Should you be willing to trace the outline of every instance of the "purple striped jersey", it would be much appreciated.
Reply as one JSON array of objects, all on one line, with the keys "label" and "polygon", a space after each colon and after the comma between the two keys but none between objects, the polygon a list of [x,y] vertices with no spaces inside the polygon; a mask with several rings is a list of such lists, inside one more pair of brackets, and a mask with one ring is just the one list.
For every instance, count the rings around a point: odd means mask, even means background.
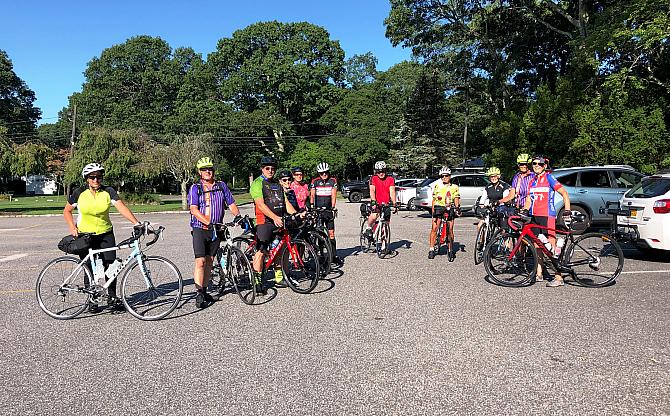
[{"label": "purple striped jersey", "polygon": [[[199,211],[204,215],[206,215],[208,202],[209,204],[209,218],[211,223],[222,223],[226,205],[230,205],[236,203],[227,185],[223,181],[217,182],[212,186],[210,190],[205,191],[205,188],[200,181],[191,186],[188,195],[188,202],[189,206],[193,205],[197,206]],[[194,228],[205,228],[205,225],[191,214],[190,226]]]},{"label": "purple striped jersey", "polygon": [[515,189],[515,206],[522,208],[524,205],[529,192],[530,183],[535,176],[533,172],[523,177],[518,171],[512,180],[511,187]]}]

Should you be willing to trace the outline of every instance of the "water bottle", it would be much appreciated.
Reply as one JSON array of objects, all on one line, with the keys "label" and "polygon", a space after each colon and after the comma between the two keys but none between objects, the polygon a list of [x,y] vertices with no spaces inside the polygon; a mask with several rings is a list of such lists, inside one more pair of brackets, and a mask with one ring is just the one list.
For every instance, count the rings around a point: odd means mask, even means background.
[{"label": "water bottle", "polygon": [[116,275],[122,263],[120,259],[117,258],[108,268],[105,273],[106,278],[111,278]]},{"label": "water bottle", "polygon": [[220,264],[223,274],[225,274],[227,270],[227,257],[226,255],[222,255],[220,260]]},{"label": "water bottle", "polygon": [[538,237],[538,238],[544,245],[550,253],[553,253],[553,248],[547,237],[543,234],[539,234]]},{"label": "water bottle", "polygon": [[556,247],[555,252],[556,256],[560,255],[561,251],[565,244],[565,237],[563,236],[558,236],[557,239],[556,243]]},{"label": "water bottle", "polygon": [[94,278],[96,285],[101,285],[105,283],[103,282],[105,274],[102,258],[99,257],[95,259],[94,266],[95,264],[94,271]]},{"label": "water bottle", "polygon": [[278,237],[276,237],[272,242],[270,247],[271,249],[275,249],[279,244],[280,242],[280,238]]}]

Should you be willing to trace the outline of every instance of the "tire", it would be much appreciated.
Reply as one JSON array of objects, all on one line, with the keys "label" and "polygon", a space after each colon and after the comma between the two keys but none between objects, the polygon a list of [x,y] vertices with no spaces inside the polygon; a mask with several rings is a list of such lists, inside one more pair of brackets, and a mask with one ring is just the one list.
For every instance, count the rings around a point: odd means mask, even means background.
[{"label": "tire", "polygon": [[365,236],[364,231],[366,227],[367,221],[366,219],[362,219],[359,237],[360,249],[362,252],[366,252],[370,250],[371,246],[371,242],[369,238]]},{"label": "tire", "polygon": [[[147,256],[142,258],[142,267],[137,259],[126,269],[121,281],[121,291],[123,303],[130,314],[141,320],[150,321],[159,320],[167,316],[177,307],[183,292],[183,281],[180,271],[170,260],[157,256]],[[147,288],[147,283],[142,268],[148,271],[151,287]]]},{"label": "tire", "polygon": [[351,192],[348,198],[349,201],[353,203],[359,203],[362,199],[362,193],[358,192]]},{"label": "tire", "polygon": [[473,253],[474,251],[474,264],[476,265],[480,264],[483,260],[484,256],[484,250],[486,247],[486,239],[488,236],[488,228],[486,223],[484,222],[478,232],[476,238]]},{"label": "tire", "polygon": [[256,293],[255,286],[253,283],[254,275],[250,262],[246,255],[238,248],[233,246],[227,252],[227,259],[226,263],[227,275],[231,281],[236,291],[242,302],[248,305],[253,305],[255,300]]},{"label": "tire", "polygon": [[408,202],[406,206],[406,209],[409,211],[416,211],[417,209],[416,205],[415,204],[415,198],[411,198]]},{"label": "tire", "polygon": [[[583,222],[573,222],[570,229],[574,235],[581,235],[589,229],[591,225],[592,219],[588,212],[580,206],[576,205],[571,207],[571,211],[575,211],[584,216],[585,218]],[[562,216],[564,209],[561,209],[558,216],[557,220],[563,228],[566,225],[563,223]]]},{"label": "tire", "polygon": [[382,222],[380,226],[379,234],[379,238],[377,240],[377,254],[379,258],[384,258],[389,253],[390,249],[390,225],[386,222]]},{"label": "tire", "polygon": [[232,239],[234,246],[241,250],[247,257],[251,262],[253,256],[256,251],[254,243],[254,239],[251,237],[243,236],[239,236]]},{"label": "tire", "polygon": [[618,243],[605,234],[599,233],[588,233],[580,236],[571,245],[567,254],[564,259],[564,265],[573,269],[575,280],[583,286],[594,287],[604,287],[612,284],[620,274],[623,268],[624,262],[624,258],[623,253]]},{"label": "tire", "polygon": [[442,220],[440,220],[438,224],[438,228],[437,228],[435,244],[433,248],[436,256],[439,255],[440,250],[442,246],[442,242],[441,244],[442,238]]},{"label": "tire", "polygon": [[73,318],[84,312],[90,301],[90,295],[82,291],[94,279],[88,267],[81,267],[69,282],[67,286],[62,285],[79,264],[80,260],[73,257],[65,256],[50,261],[39,274],[36,284],[36,295],[39,306],[45,313],[53,318],[63,320]]},{"label": "tire", "polygon": [[532,242],[528,239],[524,238],[519,249],[511,260],[507,259],[518,239],[515,235],[501,232],[495,235],[489,242],[485,248],[483,262],[489,279],[498,285],[510,287],[518,287],[529,284],[535,277],[537,268],[538,258],[536,250]]},{"label": "tire", "polygon": [[318,257],[315,251],[311,245],[305,241],[300,239],[293,239],[290,246],[283,246],[282,253],[278,256],[281,260],[283,276],[288,285],[294,292],[304,294],[311,292],[317,286],[320,276],[320,270]]},{"label": "tire", "polygon": [[329,238],[325,237],[322,233],[315,231],[309,231],[307,234],[307,242],[311,244],[315,251],[319,259],[321,277],[323,278],[329,274],[331,270],[333,255],[332,245],[330,243]]},{"label": "tire", "polygon": [[223,293],[225,289],[226,275],[221,265],[221,260],[224,255],[227,255],[227,251],[221,246],[214,257],[211,273],[210,284],[214,290],[216,290],[219,294]]}]

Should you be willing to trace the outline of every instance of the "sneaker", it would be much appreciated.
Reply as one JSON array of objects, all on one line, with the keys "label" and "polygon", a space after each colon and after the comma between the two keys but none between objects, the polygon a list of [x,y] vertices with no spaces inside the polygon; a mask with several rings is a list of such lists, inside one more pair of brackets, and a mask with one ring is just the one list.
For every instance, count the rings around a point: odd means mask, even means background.
[{"label": "sneaker", "polygon": [[213,296],[207,293],[208,292],[203,292],[203,296],[205,301],[209,303],[213,303],[219,300],[221,296],[217,295]]},{"label": "sneaker", "polygon": [[562,278],[556,278],[546,284],[547,287],[554,287],[563,286],[564,284],[564,282]]},{"label": "sneaker", "polygon": [[255,289],[257,294],[261,296],[266,296],[267,294],[267,289],[261,284],[257,284]]},{"label": "sneaker", "polygon": [[125,307],[122,302],[120,298],[116,297],[109,297],[107,301],[107,305],[110,307],[115,311],[125,311]]},{"label": "sneaker", "polygon": [[434,259],[435,255],[435,251],[433,250],[429,250],[428,258],[430,259]]},{"label": "sneaker", "polygon": [[207,307],[204,295],[202,292],[198,291],[195,300],[195,307],[201,309]]},{"label": "sneaker", "polygon": [[282,280],[274,282],[275,287],[281,288],[285,288],[288,287],[288,286],[285,280],[283,278]]}]

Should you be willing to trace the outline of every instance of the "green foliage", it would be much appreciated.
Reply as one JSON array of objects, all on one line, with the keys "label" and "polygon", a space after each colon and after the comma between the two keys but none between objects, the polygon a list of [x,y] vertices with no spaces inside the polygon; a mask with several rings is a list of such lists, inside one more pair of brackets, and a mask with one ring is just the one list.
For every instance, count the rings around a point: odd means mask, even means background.
[{"label": "green foliage", "polygon": [[335,173],[342,172],[345,162],[345,158],[343,152],[335,146],[332,142],[324,141],[321,143],[316,143],[304,140],[300,140],[295,147],[295,148],[286,161],[282,163],[283,167],[288,168],[295,166],[301,166],[307,174],[315,174],[317,164],[321,162],[326,162],[330,165],[331,171]]},{"label": "green foliage", "polygon": [[131,204],[156,205],[160,205],[161,201],[159,196],[154,194],[143,192],[138,193],[132,192],[122,192],[120,195],[124,202]]},{"label": "green foliage", "polygon": [[35,129],[35,125],[41,114],[41,110],[33,105],[36,98],[33,91],[29,89],[25,82],[17,76],[13,69],[13,64],[5,51],[0,50],[0,127],[6,127],[6,135],[17,137],[24,137],[28,133],[33,133]]},{"label": "green foliage", "polygon": [[17,176],[27,176],[33,174],[43,174],[47,173],[47,162],[52,156],[53,150],[44,144],[27,142],[23,144],[14,145],[13,153],[13,157],[11,161],[11,172]]},{"label": "green foliage", "polygon": [[376,67],[378,63],[377,58],[370,52],[360,55],[355,55],[345,61],[345,72],[344,79],[347,85],[351,86],[353,88],[357,88],[370,83],[374,81],[377,75],[377,71]]}]

